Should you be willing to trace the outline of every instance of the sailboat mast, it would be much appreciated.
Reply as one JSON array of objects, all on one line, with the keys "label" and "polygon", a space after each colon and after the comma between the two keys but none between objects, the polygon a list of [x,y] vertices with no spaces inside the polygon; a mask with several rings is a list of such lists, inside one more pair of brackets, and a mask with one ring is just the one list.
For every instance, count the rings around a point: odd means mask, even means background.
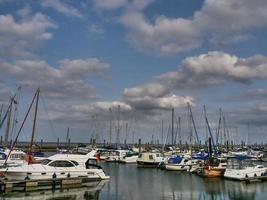
[{"label": "sailboat mast", "polygon": [[11,116],[13,103],[13,99],[10,99],[10,105],[8,110],[7,121],[5,133],[4,142],[4,146],[7,147],[8,143],[8,139],[10,126]]},{"label": "sailboat mast", "polygon": [[3,104],[1,105],[0,114],[0,123],[2,120],[2,116],[3,108]]},{"label": "sailboat mast", "polygon": [[116,148],[118,148],[120,141],[120,105],[118,105],[118,116],[117,127],[117,131],[116,144]]},{"label": "sailboat mast", "polygon": [[171,131],[171,135],[172,133],[171,138],[171,144],[174,145],[174,108],[172,108],[172,118]]},{"label": "sailboat mast", "polygon": [[31,140],[29,148],[29,152],[31,155],[32,151],[32,148],[34,139],[35,133],[36,122],[37,114],[39,99],[40,89],[38,88],[36,92],[36,102],[34,116],[33,126],[32,131]]},{"label": "sailboat mast", "polygon": [[188,118],[189,122],[188,120],[189,126],[189,149],[191,154],[192,152],[192,116],[190,110],[190,105],[188,102],[187,106],[188,104],[188,114],[189,120]]},{"label": "sailboat mast", "polygon": [[112,132],[112,111],[110,107],[109,110],[110,114],[109,125],[109,141],[111,145],[112,138],[111,140]]}]

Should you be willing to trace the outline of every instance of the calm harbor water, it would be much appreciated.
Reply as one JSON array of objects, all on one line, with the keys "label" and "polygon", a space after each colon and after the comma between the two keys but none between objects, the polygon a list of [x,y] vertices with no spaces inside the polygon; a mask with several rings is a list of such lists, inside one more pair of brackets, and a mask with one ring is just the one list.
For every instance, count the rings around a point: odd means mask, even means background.
[{"label": "calm harbor water", "polygon": [[207,199],[239,199],[252,200],[256,199],[263,200],[267,200],[267,182],[261,182],[247,183],[227,180],[220,178],[210,179],[200,177],[194,174],[189,174],[185,172],[174,172],[155,169],[137,168],[136,165],[126,165],[114,163],[103,163],[101,164],[105,171],[112,178],[108,181],[90,183],[87,187],[75,189],[67,189],[59,191],[48,191],[24,193],[20,193],[3,196],[0,198],[11,200],[38,200],[61,200],[65,199],[70,200],[151,200],[169,200],[192,199],[202,200]]}]

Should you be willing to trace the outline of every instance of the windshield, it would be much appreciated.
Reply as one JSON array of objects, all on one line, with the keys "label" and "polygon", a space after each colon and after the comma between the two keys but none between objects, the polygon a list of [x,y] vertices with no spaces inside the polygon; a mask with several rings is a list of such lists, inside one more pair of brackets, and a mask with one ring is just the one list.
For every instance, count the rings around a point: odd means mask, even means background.
[{"label": "windshield", "polygon": [[41,164],[46,165],[50,162],[52,161],[48,159],[44,159],[46,160],[41,161]]}]

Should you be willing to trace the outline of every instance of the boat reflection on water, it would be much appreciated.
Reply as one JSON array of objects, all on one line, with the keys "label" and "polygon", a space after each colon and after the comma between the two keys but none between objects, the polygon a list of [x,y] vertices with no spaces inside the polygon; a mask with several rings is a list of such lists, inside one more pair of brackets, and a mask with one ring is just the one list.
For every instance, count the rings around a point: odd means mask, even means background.
[{"label": "boat reflection on water", "polygon": [[105,184],[109,180],[103,180],[101,181],[89,182],[81,188],[71,188],[52,190],[48,190],[29,192],[21,193],[23,192],[12,193],[6,194],[2,194],[0,198],[2,198],[6,200],[99,200],[99,194],[101,190]]},{"label": "boat reflection on water", "polygon": [[263,194],[267,192],[266,184],[261,182],[250,183],[233,181],[234,180],[226,180],[221,178],[218,178],[214,179],[207,179],[203,181],[206,195],[207,195],[212,199],[237,199],[248,200],[261,199],[265,199],[265,195]]},{"label": "boat reflection on water", "polygon": [[122,165],[114,163],[105,163],[104,168],[111,177],[110,180],[100,192],[100,200],[121,200],[128,199],[165,200],[199,200],[214,199],[222,200],[220,199],[229,200],[234,199],[257,200],[265,200],[267,192],[267,182],[258,182],[250,183],[228,180],[221,177],[213,178],[205,178],[184,172],[174,171],[167,171],[156,169],[139,168],[133,165]]},{"label": "boat reflection on water", "polygon": [[[165,189],[164,194],[162,199],[167,200],[180,200],[185,199],[196,200],[214,199],[212,200],[223,199],[228,200],[235,199],[250,200],[263,199],[261,200],[267,199],[265,195],[267,191],[266,184],[261,182],[254,183],[238,182],[230,180],[225,180],[220,178],[212,179],[205,179],[197,181],[193,177],[187,179],[187,186],[191,187],[187,189],[180,184],[178,182],[176,186],[172,186],[168,189]],[[194,182],[189,183],[189,180]]]}]

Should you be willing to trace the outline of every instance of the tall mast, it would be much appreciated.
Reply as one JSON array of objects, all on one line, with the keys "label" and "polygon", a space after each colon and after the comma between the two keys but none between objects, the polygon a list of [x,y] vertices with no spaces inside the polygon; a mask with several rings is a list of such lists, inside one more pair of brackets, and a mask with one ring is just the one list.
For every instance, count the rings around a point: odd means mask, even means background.
[{"label": "tall mast", "polygon": [[110,107],[109,109],[110,114],[109,127],[109,141],[111,145],[111,141],[112,129],[112,111]]},{"label": "tall mast", "polygon": [[190,151],[191,153],[192,151],[192,116],[190,110],[190,105],[188,102],[187,106],[188,104],[188,114],[189,120],[188,118],[189,122],[188,120],[189,126],[189,143],[190,147],[189,145]]},{"label": "tall mast", "polygon": [[164,138],[163,134],[164,130],[163,129],[164,121],[162,119],[161,128],[161,134],[162,146],[164,145]]},{"label": "tall mast", "polygon": [[219,120],[217,133],[216,138],[216,144],[218,147],[219,142],[220,132],[221,126],[221,122],[222,110],[220,107],[219,112]]},{"label": "tall mast", "polygon": [[4,145],[6,148],[8,144],[8,139],[10,126],[11,116],[13,103],[13,99],[11,97],[10,101],[10,105],[8,109],[7,122],[6,128],[5,130]]},{"label": "tall mast", "polygon": [[174,108],[172,108],[172,117],[171,130],[171,135],[172,133],[171,138],[171,144],[174,145]]},{"label": "tall mast", "polygon": [[179,115],[178,120],[178,136],[179,140],[180,150],[182,148],[182,144],[181,133],[181,118]]},{"label": "tall mast", "polygon": [[226,125],[225,118],[223,115],[223,126],[224,140],[224,145],[226,145],[226,140],[227,142],[226,135]]},{"label": "tall mast", "polygon": [[37,113],[39,100],[40,88],[38,88],[36,92],[36,103],[35,107],[34,118],[32,130],[31,140],[29,148],[29,154],[33,153],[32,152],[32,148],[35,134],[36,121],[37,115]]},{"label": "tall mast", "polygon": [[2,120],[2,115],[3,109],[3,105],[2,103],[0,110],[0,123]]},{"label": "tall mast", "polygon": [[116,143],[116,147],[117,149],[120,142],[120,105],[118,105],[118,115],[117,128],[117,132]]},{"label": "tall mast", "polygon": [[70,148],[69,147],[68,144],[69,138],[69,134],[70,130],[68,126],[67,130],[66,141],[66,147]]},{"label": "tall mast", "polygon": [[127,145],[128,132],[128,122],[126,122],[125,129],[125,141]]}]

